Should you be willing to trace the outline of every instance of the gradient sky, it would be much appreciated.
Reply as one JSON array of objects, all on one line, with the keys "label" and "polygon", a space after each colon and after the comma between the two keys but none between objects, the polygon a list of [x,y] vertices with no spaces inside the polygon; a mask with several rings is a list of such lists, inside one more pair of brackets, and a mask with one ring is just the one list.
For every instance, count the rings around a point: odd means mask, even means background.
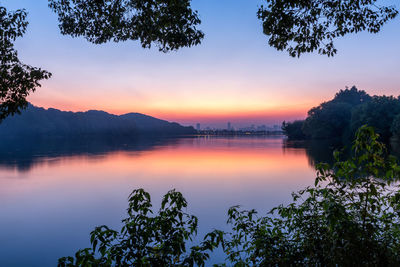
[{"label": "gradient sky", "polygon": [[[207,34],[202,44],[193,48],[186,48],[166,54],[159,52],[157,48],[141,49],[139,42],[110,43],[103,45],[94,45],[81,38],[73,38],[59,34],[56,15],[47,6],[47,0],[4,0],[0,2],[11,10],[24,8],[29,12],[28,19],[30,23],[27,34],[15,44],[24,63],[43,68],[52,72],[54,76],[28,98],[34,105],[74,111],[83,111],[91,109],[103,110],[116,114],[139,112],[189,125],[199,122],[204,126],[223,127],[231,120],[233,126],[243,126],[253,124],[268,124],[305,117],[307,110],[325,100],[331,99],[338,90],[353,85],[372,94],[400,95],[400,49],[400,18],[387,24],[380,33],[373,35],[366,33],[347,36],[336,41],[339,52],[334,58],[313,54],[303,56],[299,59],[289,57],[286,52],[279,52],[268,46],[266,36],[262,34],[261,22],[256,17],[257,8],[264,1],[258,0],[193,0],[193,7],[198,10],[202,21],[201,29]],[[396,0],[386,1],[381,2],[396,4]]]}]

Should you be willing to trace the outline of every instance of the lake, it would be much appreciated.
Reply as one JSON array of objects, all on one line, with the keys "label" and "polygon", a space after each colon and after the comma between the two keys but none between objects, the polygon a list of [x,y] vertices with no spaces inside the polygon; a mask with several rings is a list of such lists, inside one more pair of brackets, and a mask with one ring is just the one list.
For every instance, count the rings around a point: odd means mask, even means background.
[{"label": "lake", "polygon": [[[156,210],[158,209],[163,195],[169,190],[174,188],[183,193],[188,202],[188,212],[199,217],[199,236],[215,228],[226,229],[227,211],[231,206],[240,204],[246,209],[256,208],[263,215],[273,207],[290,200],[290,193],[313,183],[315,176],[314,163],[321,160],[312,156],[320,154],[321,146],[312,146],[287,142],[282,136],[270,137],[206,137],[128,140],[110,139],[49,140],[44,138],[3,141],[0,145],[0,245],[0,266],[55,266],[59,257],[73,255],[78,249],[90,246],[89,233],[96,225],[107,225],[119,230],[122,219],[126,216],[127,198],[132,189],[143,188],[150,193]],[[223,260],[222,256],[217,253],[211,261],[217,262]],[[326,153],[329,161],[330,153]]]}]

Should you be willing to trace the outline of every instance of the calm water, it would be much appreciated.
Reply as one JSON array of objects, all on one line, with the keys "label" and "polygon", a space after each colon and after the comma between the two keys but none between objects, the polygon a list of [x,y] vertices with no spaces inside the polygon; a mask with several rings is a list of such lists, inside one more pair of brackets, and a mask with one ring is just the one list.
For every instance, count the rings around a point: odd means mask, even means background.
[{"label": "calm water", "polygon": [[[89,233],[96,226],[105,224],[117,228],[124,217],[129,193],[136,188],[143,188],[151,193],[155,208],[159,207],[161,196],[171,189],[175,188],[183,193],[189,204],[188,212],[199,216],[200,234],[215,228],[223,229],[227,218],[226,213],[229,207],[239,204],[246,208],[255,208],[261,213],[266,213],[273,206],[290,201],[290,193],[312,183],[315,175],[313,153],[318,151],[293,144],[289,144],[281,137],[257,138],[193,138],[158,140],[141,140],[133,142],[122,142],[118,140],[28,140],[4,142],[0,146],[0,266],[55,266],[59,257],[72,255],[77,249],[89,246]],[[214,260],[220,260],[221,255],[216,255]]]}]

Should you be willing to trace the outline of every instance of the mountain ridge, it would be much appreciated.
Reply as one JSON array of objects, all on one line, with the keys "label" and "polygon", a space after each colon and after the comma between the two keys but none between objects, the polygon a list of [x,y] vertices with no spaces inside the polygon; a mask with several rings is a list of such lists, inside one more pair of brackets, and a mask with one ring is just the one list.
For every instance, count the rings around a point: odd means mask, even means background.
[{"label": "mountain ridge", "polygon": [[21,113],[5,119],[0,125],[0,136],[15,136],[38,135],[66,136],[87,135],[183,135],[188,135],[196,133],[193,127],[189,127],[183,126],[175,122],[170,122],[144,114],[133,112],[120,115],[113,114],[100,110],[92,110],[76,112],[68,111],[63,111],[53,108],[46,109],[29,104],[26,110]]}]

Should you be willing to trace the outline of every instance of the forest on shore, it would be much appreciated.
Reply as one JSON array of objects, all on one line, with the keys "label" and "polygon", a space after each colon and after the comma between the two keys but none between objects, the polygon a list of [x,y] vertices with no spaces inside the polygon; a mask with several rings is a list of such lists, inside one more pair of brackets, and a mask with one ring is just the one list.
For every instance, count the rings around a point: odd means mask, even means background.
[{"label": "forest on shore", "polygon": [[377,134],[379,134],[381,140],[386,142],[392,138],[400,138],[400,97],[382,95],[382,96],[375,95],[371,96],[363,90],[358,90],[354,85],[351,89],[347,88],[336,93],[333,99],[322,103],[320,105],[309,110],[306,120],[299,120],[291,122],[283,122],[282,129],[289,139],[295,140],[314,139],[339,139],[345,142],[353,140],[356,132],[362,125],[368,125],[374,128]]}]

